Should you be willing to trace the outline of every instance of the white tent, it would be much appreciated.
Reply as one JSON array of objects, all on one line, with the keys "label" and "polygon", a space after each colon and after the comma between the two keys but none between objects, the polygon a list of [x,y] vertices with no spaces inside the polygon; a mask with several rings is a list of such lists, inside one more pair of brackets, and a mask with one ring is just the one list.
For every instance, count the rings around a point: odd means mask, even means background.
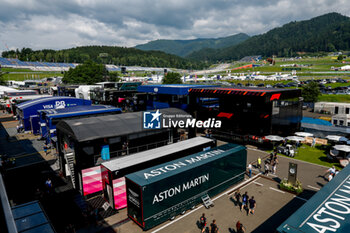
[{"label": "white tent", "polygon": [[312,133],[302,132],[295,132],[295,135],[303,137],[311,137],[314,135]]},{"label": "white tent", "polygon": [[294,141],[304,141],[305,139],[306,138],[295,136],[290,136],[286,137],[287,140]]},{"label": "white tent", "polygon": [[339,68],[342,70],[350,70],[350,65],[346,65]]},{"label": "white tent", "polygon": [[267,135],[269,136],[265,136],[265,138],[271,141],[280,141],[284,140],[284,138],[276,135]]}]

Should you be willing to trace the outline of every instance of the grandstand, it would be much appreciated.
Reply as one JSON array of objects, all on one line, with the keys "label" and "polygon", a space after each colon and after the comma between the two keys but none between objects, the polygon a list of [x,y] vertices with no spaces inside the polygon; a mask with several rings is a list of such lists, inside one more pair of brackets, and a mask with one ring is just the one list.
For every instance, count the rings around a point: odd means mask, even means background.
[{"label": "grandstand", "polygon": [[[74,63],[66,63],[44,62],[27,62],[21,61],[18,59],[6,58],[0,57],[0,63],[1,67],[18,68],[30,69],[34,71],[51,71],[58,72],[67,71],[71,68],[75,68],[75,67],[80,64]],[[126,70],[129,71],[146,71],[150,72],[154,71],[157,72],[161,72],[165,69],[163,68],[144,67],[134,66],[126,66]],[[105,68],[109,71],[121,71],[121,68],[115,65],[108,64]]]},{"label": "grandstand", "polygon": [[27,62],[21,61],[18,59],[4,58],[0,57],[0,63],[1,67],[18,68],[30,69],[34,71],[58,71],[56,72],[64,71],[68,71],[70,67],[74,68],[79,64],[67,63],[63,63],[43,62]]}]

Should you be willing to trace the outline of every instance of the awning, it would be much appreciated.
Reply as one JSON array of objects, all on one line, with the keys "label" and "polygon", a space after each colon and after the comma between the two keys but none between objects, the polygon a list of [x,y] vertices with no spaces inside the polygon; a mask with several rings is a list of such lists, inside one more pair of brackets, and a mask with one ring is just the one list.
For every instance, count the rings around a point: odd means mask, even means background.
[{"label": "awning", "polygon": [[[145,132],[149,132],[154,131],[160,129],[144,129],[143,124],[143,112],[134,112],[132,113],[126,113],[115,115],[110,115],[93,117],[76,119],[64,120],[59,122],[56,127],[57,130],[69,135],[79,142],[104,138],[114,137]],[[163,115],[174,115],[181,116],[176,119],[178,120],[184,120],[188,119],[188,113],[180,109],[172,108],[158,110]]]}]

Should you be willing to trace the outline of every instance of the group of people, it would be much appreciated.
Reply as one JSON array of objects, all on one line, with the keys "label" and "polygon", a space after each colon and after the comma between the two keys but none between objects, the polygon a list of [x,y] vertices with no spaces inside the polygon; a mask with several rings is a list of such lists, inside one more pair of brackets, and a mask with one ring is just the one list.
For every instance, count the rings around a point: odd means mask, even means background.
[{"label": "group of people", "polygon": [[[258,157],[257,162],[257,167],[261,173],[262,172],[263,172],[264,175],[269,175],[267,174],[271,171],[272,174],[276,174],[278,161],[277,156],[277,151],[273,151],[275,152],[271,152],[269,159],[264,161],[264,171],[262,171],[262,164],[262,160],[260,156]],[[251,178],[252,172],[252,163],[249,163],[247,169],[248,167],[248,174],[249,178]],[[271,169],[270,171],[270,167],[271,165]]]},{"label": "group of people", "polygon": [[[204,213],[203,213],[201,217],[200,218],[200,225],[201,231],[202,233],[206,231],[207,227],[207,220]],[[212,233],[219,233],[219,229],[216,223],[216,222],[215,218],[210,225],[209,228],[209,232]]]},{"label": "group of people", "polygon": [[[275,149],[275,151],[270,153],[270,157],[268,162],[266,159],[265,164],[264,174],[267,175],[268,175],[269,171],[271,171],[272,174],[276,174],[278,161],[277,156],[277,152]],[[269,165],[271,166],[271,170],[270,170]]]},{"label": "group of people", "polygon": [[[204,212],[200,218],[200,225],[201,231],[202,233],[206,232],[207,228],[207,220],[205,216],[205,214]],[[215,218],[210,225],[208,229],[209,229],[209,233],[219,233],[219,229],[216,223],[216,222]],[[245,232],[245,228],[241,222],[239,221],[237,221],[236,226],[236,232],[239,233],[243,233]]]},{"label": "group of people", "polygon": [[248,211],[247,214],[248,216],[250,213],[254,215],[255,210],[256,206],[256,202],[253,195],[249,200],[249,197],[247,192],[246,192],[242,195],[241,195],[239,190],[235,192],[235,197],[236,201],[240,207],[241,212],[244,209]]}]

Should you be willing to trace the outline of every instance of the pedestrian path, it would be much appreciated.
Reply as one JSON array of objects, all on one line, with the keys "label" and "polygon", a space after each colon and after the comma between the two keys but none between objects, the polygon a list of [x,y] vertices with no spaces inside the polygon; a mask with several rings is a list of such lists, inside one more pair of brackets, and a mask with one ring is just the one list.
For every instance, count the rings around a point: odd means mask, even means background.
[{"label": "pedestrian path", "polygon": [[[302,161],[287,157],[282,156],[278,156],[278,162],[277,167],[276,174],[269,173],[266,177],[273,180],[278,183],[282,180],[288,178],[289,163],[293,163],[297,164],[297,179],[301,182],[304,189],[303,196],[307,199],[329,182],[323,176],[328,168],[324,166],[307,162]],[[262,164],[264,164],[264,160],[268,160],[269,153],[253,148],[247,147],[247,163],[251,162],[253,165],[253,173],[258,173],[264,171],[264,167],[260,170],[256,167],[258,157],[262,158]]]}]

